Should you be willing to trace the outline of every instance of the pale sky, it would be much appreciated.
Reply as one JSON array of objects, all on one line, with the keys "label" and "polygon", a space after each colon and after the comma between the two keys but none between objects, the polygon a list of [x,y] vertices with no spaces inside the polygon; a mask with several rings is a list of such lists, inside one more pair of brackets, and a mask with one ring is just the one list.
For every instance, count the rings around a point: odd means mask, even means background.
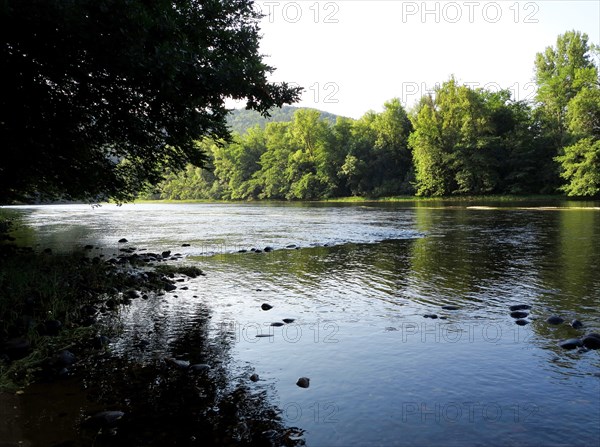
[{"label": "pale sky", "polygon": [[347,0],[324,1],[305,0],[296,1],[274,0],[256,2],[266,16],[263,20],[261,50],[269,64],[277,68],[271,80],[294,82],[306,88],[299,106],[310,107],[357,119],[369,110],[381,111],[385,101],[398,96],[407,108],[437,83],[445,82],[452,74],[462,83],[472,83],[474,87],[510,88],[518,99],[531,98],[536,91],[532,82],[535,54],[554,44],[558,35],[573,29],[587,33],[591,43],[600,43],[600,0],[474,1],[391,1]]}]

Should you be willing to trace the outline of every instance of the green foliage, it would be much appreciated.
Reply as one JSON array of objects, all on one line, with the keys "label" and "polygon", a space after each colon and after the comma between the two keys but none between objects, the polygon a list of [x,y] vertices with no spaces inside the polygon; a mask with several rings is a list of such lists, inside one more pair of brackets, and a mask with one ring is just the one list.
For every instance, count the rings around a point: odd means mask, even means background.
[{"label": "green foliage", "polygon": [[573,145],[566,147],[562,156],[559,156],[555,159],[562,165],[562,171],[561,176],[569,182],[562,186],[561,190],[565,192],[570,196],[588,196],[592,197],[600,195],[600,139],[596,139],[589,137],[580,140]]},{"label": "green foliage", "polygon": [[4,149],[0,169],[0,203],[31,198],[76,198],[93,201],[108,198],[127,201],[148,184],[155,184],[169,171],[176,171],[190,164],[201,167],[208,157],[194,142],[202,137],[220,140],[228,140],[226,98],[245,99],[249,108],[265,114],[274,107],[297,100],[300,89],[268,82],[267,77],[274,69],[265,64],[259,52],[259,15],[254,9],[251,0],[157,1],[129,0],[6,0],[0,8],[0,27],[3,37],[0,53],[5,93],[0,98],[0,136]]}]

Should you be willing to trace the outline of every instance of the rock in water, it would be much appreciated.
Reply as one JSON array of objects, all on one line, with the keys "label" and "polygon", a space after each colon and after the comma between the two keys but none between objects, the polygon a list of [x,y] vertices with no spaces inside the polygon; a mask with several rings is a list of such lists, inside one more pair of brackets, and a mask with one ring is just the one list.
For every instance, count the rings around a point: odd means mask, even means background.
[{"label": "rock in water", "polygon": [[294,322],[296,320],[291,318],[290,318],[286,318],[282,320],[284,323],[289,324]]},{"label": "rock in water", "polygon": [[518,325],[523,326],[528,324],[528,321],[523,319],[518,319],[514,322]]},{"label": "rock in water", "polygon": [[108,428],[115,427],[125,414],[124,412],[120,411],[103,411],[93,415],[84,421],[84,425],[91,427],[100,428]]},{"label": "rock in water", "polygon": [[275,327],[279,327],[284,325],[284,323],[280,322],[273,322],[275,323],[271,323],[271,326]]},{"label": "rock in water", "polygon": [[564,319],[558,316],[551,316],[545,321],[548,323],[554,325],[558,325],[563,323],[564,321]]},{"label": "rock in water", "polygon": [[532,308],[531,307],[530,305],[523,304],[519,304],[517,305],[512,305],[509,307],[510,311],[528,310]]},{"label": "rock in water", "polygon": [[524,318],[528,316],[528,314],[527,312],[519,311],[514,311],[509,315],[513,318],[520,319]]},{"label": "rock in water", "polygon": [[268,246],[264,248],[264,252],[269,252],[273,251],[273,248],[269,246]]},{"label": "rock in water", "polygon": [[195,372],[205,372],[209,370],[210,369],[210,365],[206,364],[194,364],[189,366],[189,369]]},{"label": "rock in water", "polygon": [[126,243],[129,241],[125,238],[121,238],[118,242],[119,243]]},{"label": "rock in water", "polygon": [[178,369],[186,369],[190,366],[190,362],[189,361],[174,359],[176,358],[165,358],[165,361],[170,365]]},{"label": "rock in water", "polygon": [[58,320],[49,320],[44,323],[45,332],[47,335],[54,336],[58,334],[62,327],[62,322]]},{"label": "rock in water", "polygon": [[298,386],[302,388],[307,388],[309,387],[310,379],[306,377],[302,377],[300,378],[299,378],[296,384]]},{"label": "rock in water", "polygon": [[269,305],[271,304],[264,303],[261,305],[261,309],[265,311],[272,309],[273,306]]},{"label": "rock in water", "polygon": [[69,366],[75,363],[76,359],[75,355],[71,352],[67,350],[62,350],[57,354],[55,358],[57,363],[58,364],[62,366]]},{"label": "rock in water", "polygon": [[458,310],[459,308],[458,306],[452,305],[446,305],[442,306],[442,309],[447,310]]},{"label": "rock in water", "polygon": [[435,314],[426,314],[422,316],[425,318],[437,319],[439,317]]},{"label": "rock in water", "polygon": [[580,321],[576,319],[575,319],[571,322],[571,326],[576,329],[583,327],[583,323]]},{"label": "rock in water", "polygon": [[591,333],[582,338],[582,342],[585,347],[589,349],[593,349],[595,350],[600,349],[600,334],[595,333]]},{"label": "rock in water", "polygon": [[564,340],[560,342],[559,341],[559,346],[564,349],[571,350],[582,346],[582,340],[581,340],[577,338],[573,338],[571,339]]},{"label": "rock in water", "polygon": [[253,382],[257,382],[259,379],[259,375],[255,373],[250,376],[250,380]]}]

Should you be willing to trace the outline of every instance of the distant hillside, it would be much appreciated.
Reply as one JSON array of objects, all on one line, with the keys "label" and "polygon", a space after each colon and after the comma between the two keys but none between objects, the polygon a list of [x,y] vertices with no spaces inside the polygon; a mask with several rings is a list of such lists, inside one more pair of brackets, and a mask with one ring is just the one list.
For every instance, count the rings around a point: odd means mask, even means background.
[{"label": "distant hillside", "polygon": [[[271,110],[271,117],[267,119],[262,117],[258,112],[252,110],[236,109],[230,114],[227,121],[229,126],[232,130],[232,132],[237,132],[240,134],[244,134],[246,130],[258,124],[259,125],[264,128],[266,123],[271,122],[281,122],[290,121],[297,110],[306,109],[308,108],[304,108],[289,106],[284,106],[281,108],[276,108]],[[319,110],[322,119],[330,122],[334,124],[338,116],[324,111]]]}]

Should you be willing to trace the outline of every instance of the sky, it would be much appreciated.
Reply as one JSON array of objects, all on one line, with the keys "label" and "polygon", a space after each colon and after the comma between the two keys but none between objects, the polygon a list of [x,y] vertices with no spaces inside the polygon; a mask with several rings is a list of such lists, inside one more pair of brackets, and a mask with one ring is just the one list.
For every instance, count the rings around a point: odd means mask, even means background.
[{"label": "sky", "polygon": [[[261,22],[261,51],[267,63],[277,69],[271,76],[272,81],[293,83],[305,88],[301,101],[294,105],[314,108],[357,119],[369,110],[381,111],[385,101],[397,97],[409,109],[424,94],[453,75],[459,81],[472,86],[492,89],[509,88],[516,100],[531,99],[534,95],[533,71],[535,54],[555,44],[558,35],[572,29],[588,33],[590,43],[600,44],[600,0],[474,1],[396,1],[346,0],[326,1],[304,0],[256,1],[256,6],[266,15]],[[241,102],[233,107],[244,107]]]}]

